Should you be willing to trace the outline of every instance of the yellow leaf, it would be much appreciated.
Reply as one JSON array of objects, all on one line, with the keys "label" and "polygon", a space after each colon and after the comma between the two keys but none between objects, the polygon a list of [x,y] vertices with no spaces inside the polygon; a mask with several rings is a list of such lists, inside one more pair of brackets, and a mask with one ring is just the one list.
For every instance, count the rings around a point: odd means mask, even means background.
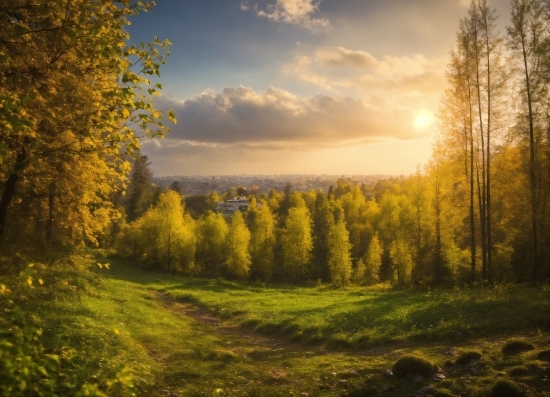
[{"label": "yellow leaf", "polygon": [[98,262],[97,264],[99,268],[103,268],[103,265],[102,264]]},{"label": "yellow leaf", "polygon": [[26,281],[26,283],[30,286],[32,286],[33,280],[32,282],[32,277],[29,276]]},{"label": "yellow leaf", "polygon": [[120,333],[118,329],[114,328],[116,329],[113,330],[114,334],[118,335]]},{"label": "yellow leaf", "polygon": [[44,281],[40,278],[39,277],[38,281],[40,285],[43,285],[44,283]]}]

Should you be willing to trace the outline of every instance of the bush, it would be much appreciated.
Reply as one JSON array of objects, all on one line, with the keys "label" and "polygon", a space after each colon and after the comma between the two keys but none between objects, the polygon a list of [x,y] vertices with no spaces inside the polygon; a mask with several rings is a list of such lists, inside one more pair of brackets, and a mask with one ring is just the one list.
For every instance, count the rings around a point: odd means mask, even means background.
[{"label": "bush", "polygon": [[502,348],[502,352],[506,354],[516,354],[521,352],[526,351],[534,350],[535,346],[530,342],[524,339],[514,338],[507,341]]},{"label": "bush", "polygon": [[461,352],[459,356],[455,361],[456,364],[461,365],[465,365],[469,364],[472,360],[479,360],[482,358],[482,354],[480,352],[472,350],[468,350],[470,351],[465,351]]},{"label": "bush", "polygon": [[528,375],[530,371],[529,370],[526,366],[517,366],[510,369],[509,374],[512,376],[523,376]]},{"label": "bush", "polygon": [[403,377],[407,375],[414,375],[419,374],[424,377],[427,378],[433,375],[437,372],[438,368],[436,364],[421,357],[413,355],[402,355],[394,364],[392,368],[394,375],[398,377]]},{"label": "bush", "polygon": [[519,387],[516,383],[508,380],[499,380],[493,387],[491,391],[491,397],[524,397],[525,394]]}]

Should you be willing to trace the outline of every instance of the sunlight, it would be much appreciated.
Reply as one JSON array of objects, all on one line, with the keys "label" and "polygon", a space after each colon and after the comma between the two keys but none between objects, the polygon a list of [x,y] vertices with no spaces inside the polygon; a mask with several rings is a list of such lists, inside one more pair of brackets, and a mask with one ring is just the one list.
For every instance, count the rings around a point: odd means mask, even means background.
[{"label": "sunlight", "polygon": [[416,113],[414,119],[413,124],[416,129],[422,129],[432,124],[434,120],[434,117],[432,113],[425,109],[422,109],[417,112]]}]

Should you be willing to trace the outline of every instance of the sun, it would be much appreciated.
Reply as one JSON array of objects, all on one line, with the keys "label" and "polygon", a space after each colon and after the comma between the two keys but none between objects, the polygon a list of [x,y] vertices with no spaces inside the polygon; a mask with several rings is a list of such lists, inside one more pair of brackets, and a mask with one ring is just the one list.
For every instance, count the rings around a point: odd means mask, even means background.
[{"label": "sun", "polygon": [[432,113],[425,109],[422,109],[415,113],[413,124],[416,129],[422,129],[432,124],[434,119],[434,117]]}]

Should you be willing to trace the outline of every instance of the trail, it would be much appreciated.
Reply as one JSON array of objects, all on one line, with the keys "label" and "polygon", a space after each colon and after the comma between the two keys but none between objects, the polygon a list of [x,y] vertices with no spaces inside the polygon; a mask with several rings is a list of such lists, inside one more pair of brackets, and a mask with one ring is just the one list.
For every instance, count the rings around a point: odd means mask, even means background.
[{"label": "trail", "polygon": [[[228,349],[240,354],[246,354],[253,359],[258,359],[258,349],[262,350],[261,356],[267,358],[277,356],[299,355],[307,351],[304,347],[297,343],[293,343],[286,338],[275,334],[268,336],[257,333],[252,330],[212,316],[205,310],[191,303],[184,303],[166,294],[156,291],[152,291],[152,294],[163,303],[166,309],[179,315],[188,317],[207,327],[209,331],[218,335],[221,339],[226,341],[228,345]],[[316,354],[323,354],[325,353],[323,348],[316,348]],[[250,354],[250,349],[254,349],[255,353]]]}]

